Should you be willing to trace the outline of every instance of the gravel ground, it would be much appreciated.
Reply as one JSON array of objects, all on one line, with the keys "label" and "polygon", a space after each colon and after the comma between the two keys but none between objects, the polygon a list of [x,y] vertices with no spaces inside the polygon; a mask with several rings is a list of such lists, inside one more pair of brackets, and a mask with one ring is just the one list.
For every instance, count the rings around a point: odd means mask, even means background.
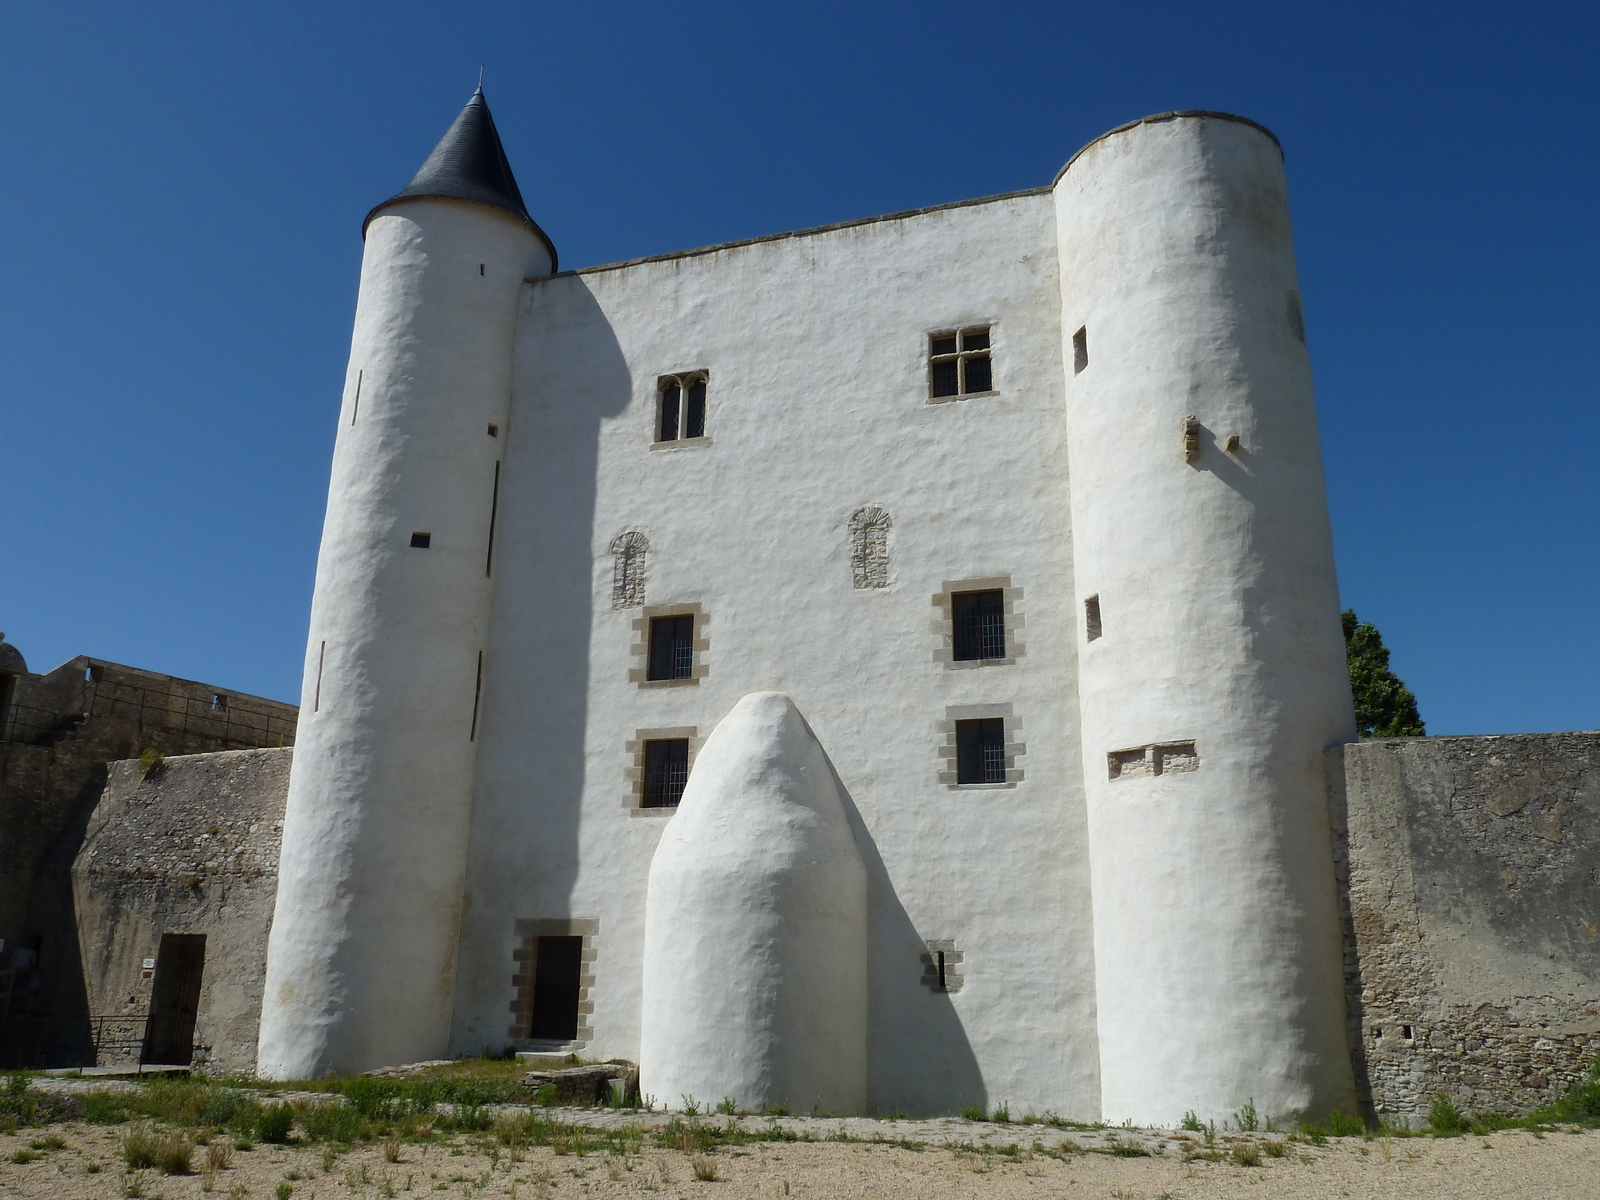
[{"label": "gravel ground", "polygon": [[[120,1150],[129,1126],[62,1125],[0,1134],[0,1197],[48,1200],[268,1200],[422,1200],[423,1193],[445,1193],[439,1200],[548,1200],[555,1197],[882,1197],[1087,1197],[1135,1200],[1242,1197],[1264,1200],[1335,1197],[1497,1198],[1594,1197],[1600,1190],[1600,1134],[1502,1132],[1488,1137],[1332,1140],[1325,1148],[1291,1142],[1283,1157],[1262,1156],[1259,1167],[1183,1156],[1202,1147],[1159,1132],[1142,1132],[1138,1140],[1158,1150],[1155,1157],[1120,1157],[1086,1148],[1105,1140],[1074,1131],[1047,1138],[1038,1129],[945,1122],[844,1122],[851,1135],[905,1140],[902,1144],[828,1142],[752,1144],[697,1157],[649,1147],[630,1154],[558,1153],[546,1146],[513,1153],[466,1134],[444,1143],[363,1146],[341,1153],[318,1146],[259,1146],[249,1151],[229,1150],[226,1167],[183,1177],[125,1170]],[[911,1135],[937,1125],[945,1132],[938,1140]],[[819,1121],[825,1135],[838,1131],[839,1121]],[[1008,1154],[994,1147],[1019,1142],[1026,1148]],[[194,1165],[204,1168],[208,1149],[199,1147]],[[591,1120],[621,1116],[587,1112]]]}]

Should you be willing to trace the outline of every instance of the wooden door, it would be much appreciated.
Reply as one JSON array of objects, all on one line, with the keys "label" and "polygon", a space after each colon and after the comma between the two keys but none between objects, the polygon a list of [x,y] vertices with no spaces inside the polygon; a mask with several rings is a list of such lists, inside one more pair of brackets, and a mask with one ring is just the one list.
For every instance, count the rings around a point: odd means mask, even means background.
[{"label": "wooden door", "polygon": [[164,934],[161,940],[154,977],[149,1028],[141,1062],[168,1065],[189,1065],[193,1055],[193,1038],[197,1017],[205,953],[205,935]]}]

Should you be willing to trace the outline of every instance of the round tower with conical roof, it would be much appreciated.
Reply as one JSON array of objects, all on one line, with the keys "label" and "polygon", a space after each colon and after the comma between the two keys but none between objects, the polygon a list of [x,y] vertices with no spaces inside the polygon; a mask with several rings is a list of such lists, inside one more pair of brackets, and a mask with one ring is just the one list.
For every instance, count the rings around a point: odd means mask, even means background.
[{"label": "round tower with conical roof", "polygon": [[480,87],[407,187],[367,215],[359,297],[315,586],[298,735],[284,826],[278,897],[268,954],[257,1069],[268,1078],[309,1077],[440,1057],[446,1052],[469,826],[501,456],[508,421],[513,349],[522,281],[556,270],[555,247],[528,215]]}]

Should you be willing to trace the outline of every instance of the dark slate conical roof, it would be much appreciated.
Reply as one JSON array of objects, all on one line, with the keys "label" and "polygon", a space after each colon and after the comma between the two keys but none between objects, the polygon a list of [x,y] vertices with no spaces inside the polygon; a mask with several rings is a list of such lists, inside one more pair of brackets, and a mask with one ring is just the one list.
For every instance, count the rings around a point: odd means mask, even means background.
[{"label": "dark slate conical roof", "polygon": [[424,197],[444,197],[474,201],[507,211],[527,222],[549,248],[553,272],[556,268],[556,250],[548,237],[529,216],[480,85],[405,189],[373,209],[366,221],[383,208],[395,202]]}]

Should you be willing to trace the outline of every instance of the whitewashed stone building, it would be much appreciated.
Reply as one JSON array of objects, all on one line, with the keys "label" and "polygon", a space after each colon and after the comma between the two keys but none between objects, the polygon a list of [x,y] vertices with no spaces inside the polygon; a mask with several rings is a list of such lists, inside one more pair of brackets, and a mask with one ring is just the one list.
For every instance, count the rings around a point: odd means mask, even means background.
[{"label": "whitewashed stone building", "polygon": [[554,245],[527,214],[480,91],[406,189],[371,212],[315,593],[260,1031],[259,1070],[277,1078],[366,1069],[510,1044],[640,1059],[644,1092],[803,1110],[942,1113],[981,1103],[1109,1121],[1226,1117],[1247,1102],[1281,1119],[1354,1107],[1324,750],[1355,739],[1312,391],[1279,143],[1256,123],[1217,112],[1166,113],[1113,130],[1077,153],[1050,187],[606,266],[559,271]]}]

